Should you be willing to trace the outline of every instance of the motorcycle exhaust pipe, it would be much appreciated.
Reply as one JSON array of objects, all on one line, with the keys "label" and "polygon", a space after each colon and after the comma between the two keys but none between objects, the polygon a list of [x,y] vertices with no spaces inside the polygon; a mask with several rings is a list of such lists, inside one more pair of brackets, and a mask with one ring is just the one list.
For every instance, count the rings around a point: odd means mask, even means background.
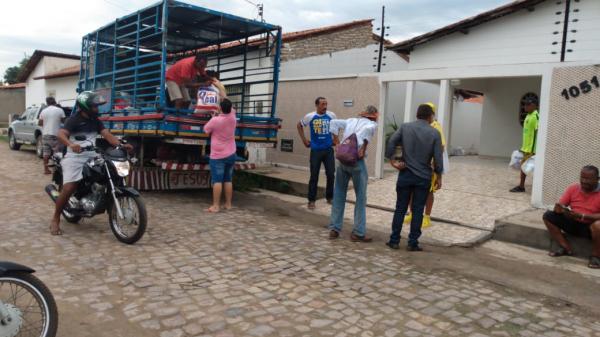
[{"label": "motorcycle exhaust pipe", "polygon": [[60,194],[59,192],[53,184],[50,184],[45,187],[46,194],[47,193],[53,202],[56,202],[56,200]]}]

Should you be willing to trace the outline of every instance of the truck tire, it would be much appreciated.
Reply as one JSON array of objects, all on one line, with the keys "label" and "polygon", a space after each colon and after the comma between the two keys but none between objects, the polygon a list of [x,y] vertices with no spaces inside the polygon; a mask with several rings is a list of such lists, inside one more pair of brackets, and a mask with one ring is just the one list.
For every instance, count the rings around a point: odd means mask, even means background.
[{"label": "truck tire", "polygon": [[38,135],[36,138],[36,154],[39,158],[43,158],[43,139],[42,135]]},{"label": "truck tire", "polygon": [[9,132],[9,148],[12,150],[17,151],[20,149],[21,145],[22,144],[17,143],[17,141],[13,131],[11,129]]}]

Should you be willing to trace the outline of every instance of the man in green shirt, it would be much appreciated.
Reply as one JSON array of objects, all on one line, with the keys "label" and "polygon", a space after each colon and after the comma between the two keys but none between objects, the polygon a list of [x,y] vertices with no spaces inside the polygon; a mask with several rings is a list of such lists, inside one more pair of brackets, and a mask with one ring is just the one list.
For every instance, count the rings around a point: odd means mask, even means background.
[{"label": "man in green shirt", "polygon": [[[537,133],[539,124],[539,114],[537,109],[538,105],[537,99],[530,98],[525,101],[524,108],[527,114],[523,124],[523,135],[522,146],[520,150],[523,154],[523,158],[522,163],[526,163],[524,162],[535,154]],[[526,175],[521,169],[520,176],[520,184],[509,191],[512,192],[525,192],[525,185]]]}]

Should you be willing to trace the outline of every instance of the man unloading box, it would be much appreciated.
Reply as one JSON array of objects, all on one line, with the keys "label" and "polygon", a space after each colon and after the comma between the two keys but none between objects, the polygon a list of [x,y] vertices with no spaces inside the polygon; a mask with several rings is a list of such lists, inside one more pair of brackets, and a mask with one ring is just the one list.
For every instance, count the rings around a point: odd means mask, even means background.
[{"label": "man unloading box", "polygon": [[175,104],[175,108],[180,109],[187,108],[191,101],[189,93],[189,88],[195,84],[195,80],[198,75],[204,76],[206,73],[207,58],[202,55],[197,55],[182,59],[178,61],[166,71],[166,84],[170,99]]}]

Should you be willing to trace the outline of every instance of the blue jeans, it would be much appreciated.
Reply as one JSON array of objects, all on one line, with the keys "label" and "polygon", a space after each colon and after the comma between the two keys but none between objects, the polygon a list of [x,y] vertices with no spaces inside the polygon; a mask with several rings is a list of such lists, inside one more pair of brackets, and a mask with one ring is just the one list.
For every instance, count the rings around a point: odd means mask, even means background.
[{"label": "blue jeans", "polygon": [[220,159],[210,159],[209,163],[211,172],[211,178],[212,184],[219,183],[223,183],[232,182],[232,176],[236,158],[237,158],[235,153],[228,157]]},{"label": "blue jeans", "polygon": [[400,236],[405,215],[406,215],[409,203],[412,195],[412,218],[408,242],[409,246],[417,246],[419,237],[421,236],[421,228],[423,217],[423,213],[431,185],[431,178],[427,179],[417,176],[407,169],[399,173],[396,187],[397,197],[396,208],[394,214],[392,226],[392,231],[389,242],[391,244],[398,244],[400,240]]},{"label": "blue jeans", "polygon": [[354,208],[354,224],[353,233],[358,236],[364,236],[366,231],[366,210],[368,174],[366,165],[363,158],[354,167],[344,165],[338,162],[335,177],[335,183],[332,208],[330,229],[339,232],[342,230],[348,185],[351,178],[352,180],[356,196],[356,202]]}]

